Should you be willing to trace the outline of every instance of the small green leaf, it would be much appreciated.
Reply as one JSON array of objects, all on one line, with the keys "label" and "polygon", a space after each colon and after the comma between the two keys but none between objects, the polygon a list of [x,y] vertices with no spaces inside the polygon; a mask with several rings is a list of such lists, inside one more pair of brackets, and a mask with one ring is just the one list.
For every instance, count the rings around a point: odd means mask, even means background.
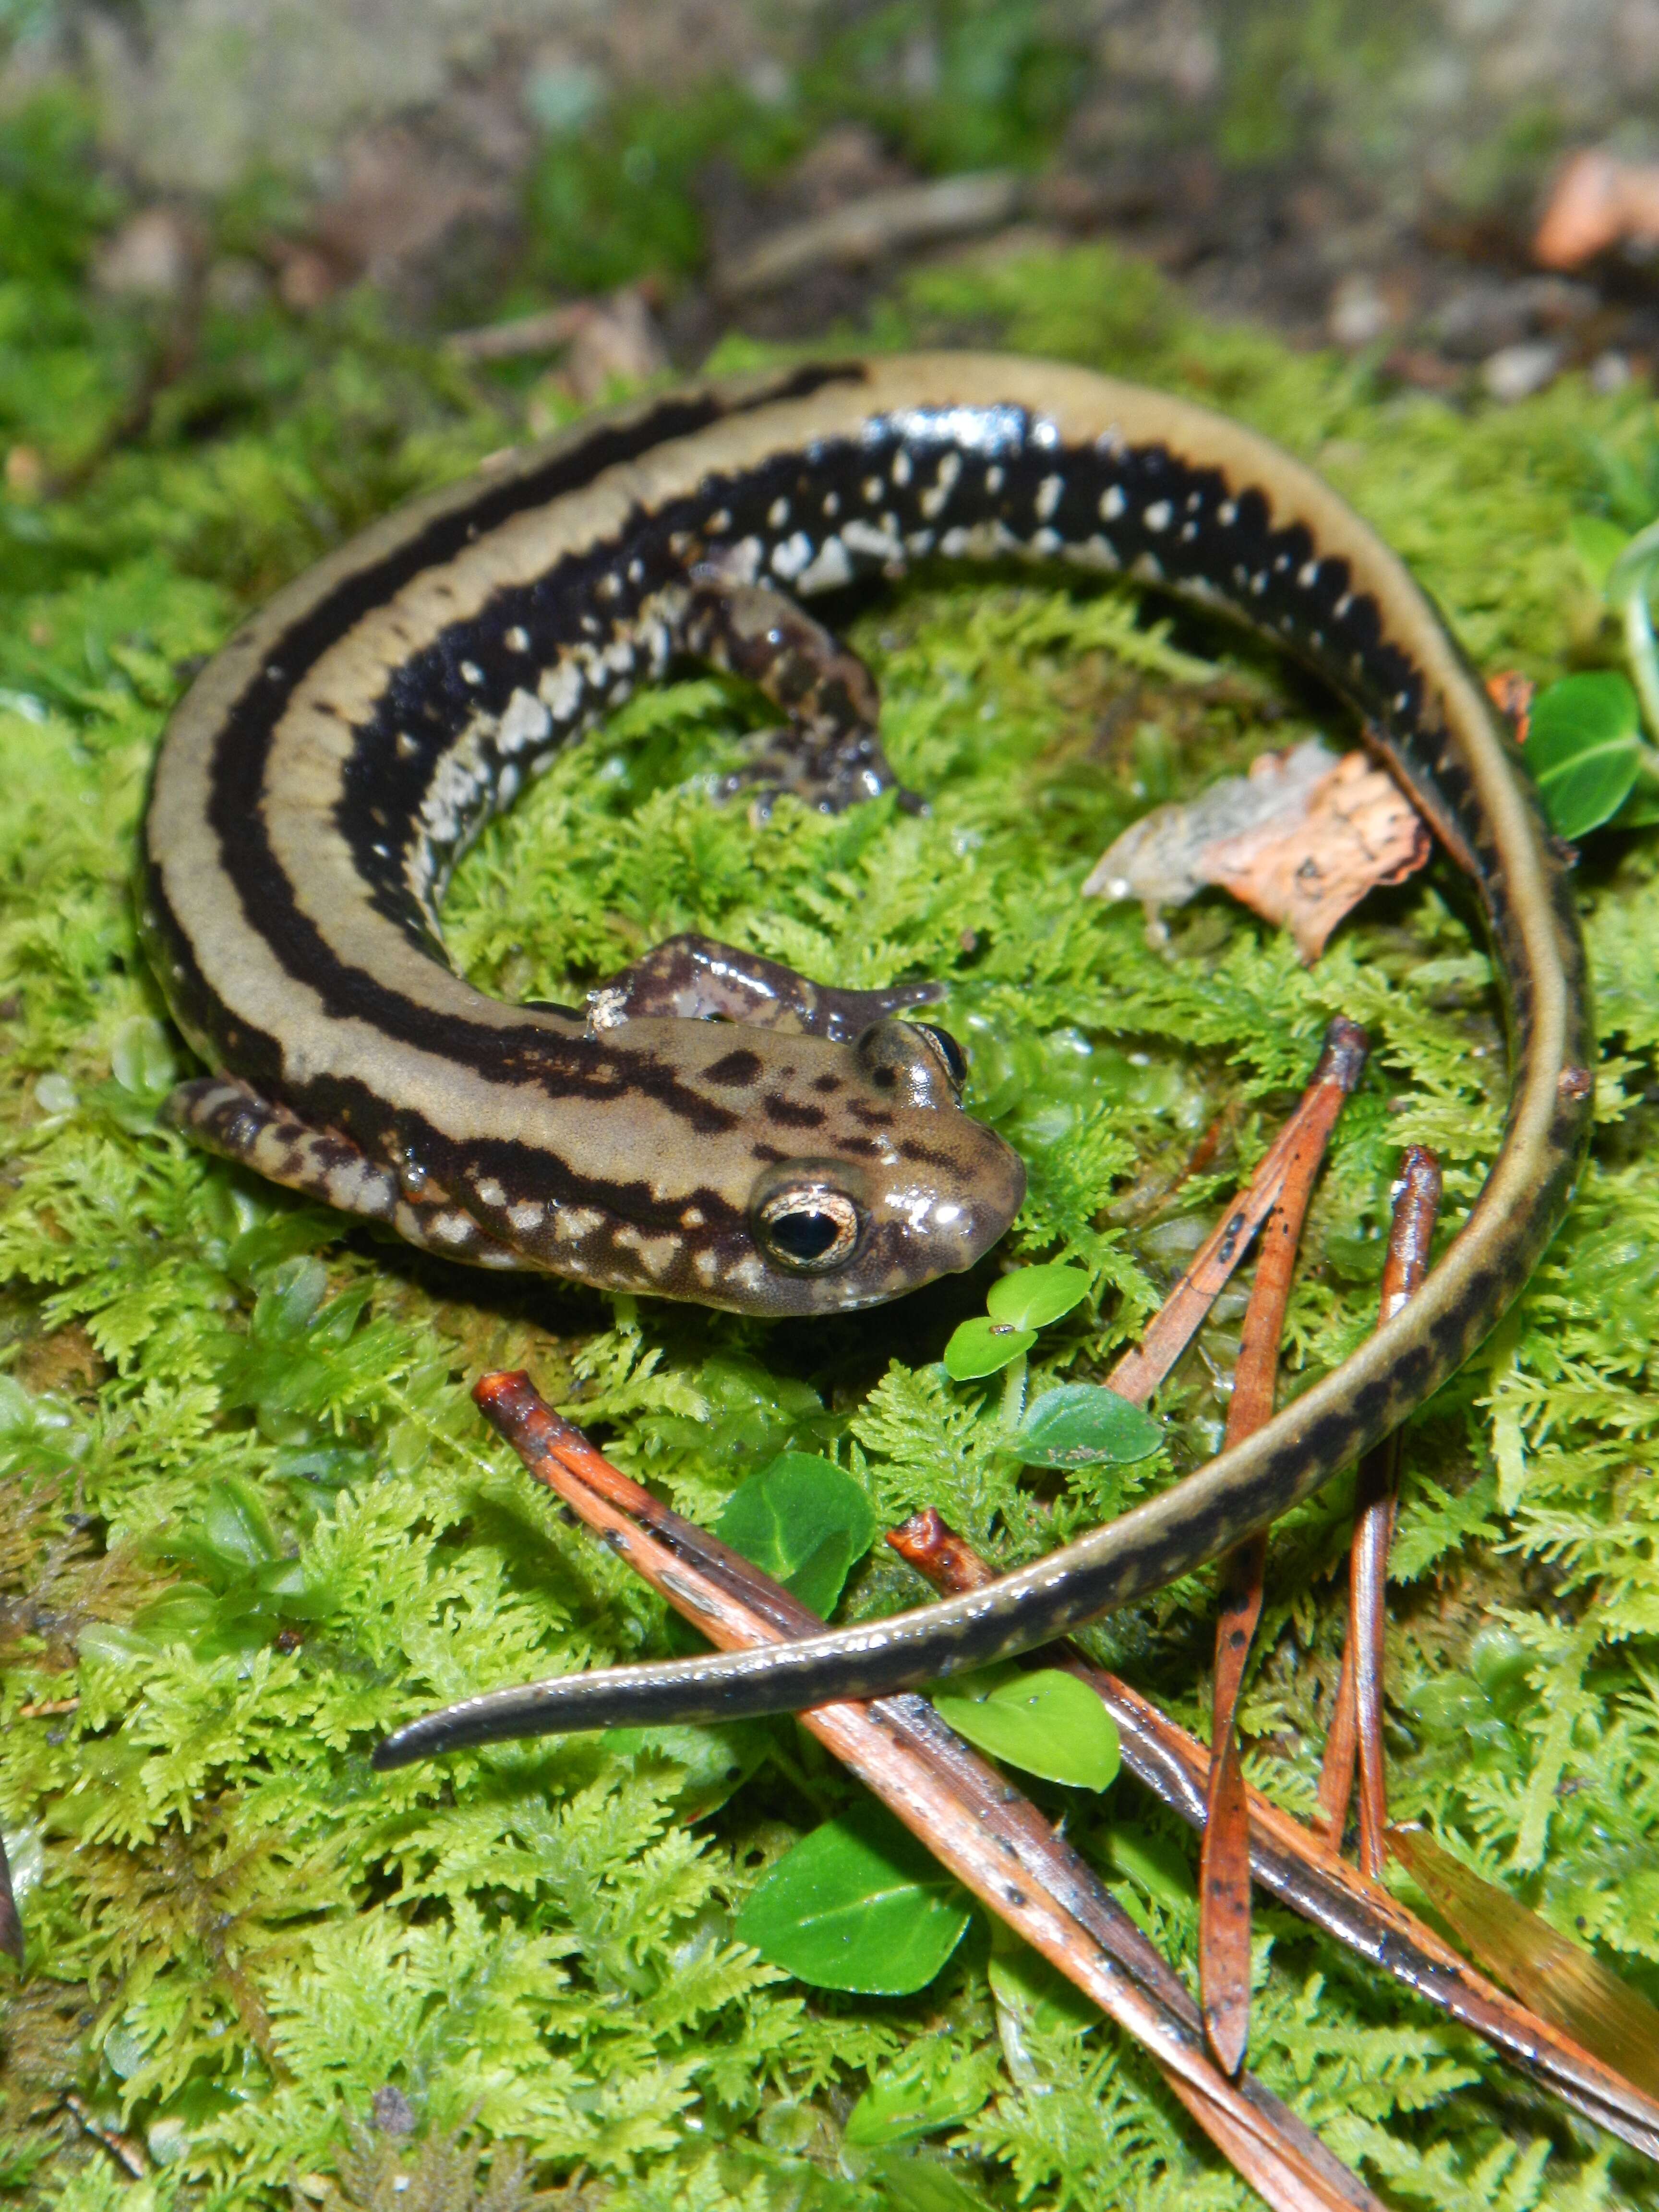
[{"label": "small green leaf", "polygon": [[968,2119],[983,2106],[993,2085],[980,2054],[959,2051],[943,2037],[931,2036],[911,2047],[890,2069],[883,2072],[856,2102],[845,2122],[844,2142],[856,2148],[874,2149],[908,2140]]},{"label": "small green leaf", "polygon": [[1628,533],[1604,517],[1582,514],[1572,516],[1568,526],[1568,539],[1595,591],[1605,593],[1612,569],[1628,543]]},{"label": "small green leaf", "polygon": [[1013,2014],[1022,2027],[1036,2029],[1039,2033],[1081,2034],[1098,2024],[1100,2014],[1095,2005],[1048,1960],[1015,1936],[1000,1919],[992,1925],[992,1954],[988,1964],[988,1981],[1000,2009]]},{"label": "small green leaf", "polygon": [[1036,1331],[980,1316],[959,1325],[945,1346],[942,1360],[948,1374],[957,1382],[974,1379],[996,1373],[1028,1351],[1036,1341]]},{"label": "small green leaf", "polygon": [[1012,1445],[1024,1464],[1064,1468],[1094,1464],[1129,1464],[1152,1455],[1164,1441],[1162,1424],[1128,1401],[1103,1385],[1070,1384],[1054,1387],[1037,1396],[1025,1413]]},{"label": "small green leaf", "polygon": [[893,2212],[988,2212],[988,2201],[937,2158],[905,2148],[890,2148],[878,2154],[866,2175],[879,2191],[878,2201],[895,2209]]},{"label": "small green leaf", "polygon": [[210,1484],[200,1527],[202,1540],[221,1558],[246,1567],[258,1567],[277,1558],[279,1547],[263,1499],[253,1484],[240,1475],[216,1477]]},{"label": "small green leaf", "polygon": [[1614,827],[1626,828],[1650,827],[1659,822],[1659,775],[1650,764],[1654,757],[1650,750],[1644,754],[1631,791],[1612,820]]},{"label": "small green leaf", "polygon": [[737,1919],[735,1933],[768,1960],[812,1985],[869,1994],[906,1995],[925,1987],[940,1971],[961,1939],[970,1917],[969,1900],[952,1877],[884,1809],[867,1803],[817,1829],[776,1864],[749,1899]]},{"label": "small green leaf", "polygon": [[727,1800],[758,1768],[769,1753],[768,1732],[763,1726],[746,1722],[696,1727],[672,1725],[648,1728],[616,1728],[604,1731],[599,1739],[604,1750],[620,1755],[644,1754],[672,1762],[683,1770],[683,1779],[672,1802],[676,1818],[687,1824],[705,1818]]},{"label": "small green leaf", "polygon": [[1019,1674],[1000,1682],[983,1697],[937,1691],[933,1705],[946,1723],[983,1751],[1046,1779],[1100,1791],[1115,1778],[1120,1764],[1117,1729],[1099,1698],[1074,1676],[1054,1668]]},{"label": "small green leaf", "polygon": [[1552,825],[1563,837],[1576,838],[1608,820],[1623,804],[1636,781],[1641,758],[1638,703],[1629,681],[1617,672],[1604,671],[1566,677],[1541,692],[1534,702],[1525,752]]},{"label": "small green leaf", "polygon": [[787,1452],[739,1486],[728,1501],[715,1526],[716,1535],[782,1583],[805,1605],[825,1618],[833,1611],[853,1566],[868,1551],[877,1534],[876,1517],[864,1488],[851,1476],[826,1459]]},{"label": "small green leaf", "polygon": [[1177,1906],[1191,1905],[1196,1894],[1193,1872],[1176,1844],[1162,1837],[1128,1826],[1115,1825],[1105,1831],[1105,1840],[1113,1865],[1153,1901]]},{"label": "small green leaf", "polygon": [[116,1033],[112,1047],[112,1064],[116,1082],[126,1091],[146,1100],[160,1099],[176,1079],[176,1065],[165,1032],[159,1023],[149,1017],[137,1016],[123,1023]]},{"label": "small green leaf", "polygon": [[1071,1266],[1053,1264],[1018,1269],[1002,1276],[992,1287],[987,1299],[987,1312],[992,1320],[1023,1330],[1040,1329],[1072,1310],[1089,1293],[1090,1278],[1085,1271]]}]

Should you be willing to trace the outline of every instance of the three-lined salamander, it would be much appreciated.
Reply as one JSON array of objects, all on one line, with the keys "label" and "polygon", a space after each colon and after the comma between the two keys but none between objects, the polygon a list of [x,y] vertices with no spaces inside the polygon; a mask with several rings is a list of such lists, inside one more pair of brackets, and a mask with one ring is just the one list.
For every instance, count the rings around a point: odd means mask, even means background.
[{"label": "three-lined salamander", "polygon": [[204,672],[167,732],[145,823],[145,937],[179,1024],[214,1073],[176,1094],[174,1117],[208,1145],[447,1255],[771,1315],[833,1310],[886,1299],[978,1257],[1012,1219],[1024,1188],[1018,1158],[959,1107],[960,1056],[945,1033],[900,1017],[929,990],[838,994],[701,939],[672,939],[577,1010],[503,1006],[463,983],[443,961],[436,905],[459,850],[554,751],[686,653],[752,676],[787,720],[759,773],[832,805],[887,785],[868,674],[794,603],[918,559],[1029,558],[1134,574],[1234,613],[1328,679],[1480,891],[1510,1003],[1515,1085],[1504,1144],[1469,1220],[1415,1301],[1255,1437],[1121,1520],[980,1593],[790,1647],[575,1678],[476,1700],[394,1738],[386,1759],[532,1730],[759,1712],[887,1691],[1031,1645],[1175,1577],[1275,1516],[1404,1418],[1468,1355],[1522,1286],[1565,1206],[1588,1131],[1591,1091],[1581,940],[1558,860],[1482,690],[1402,564],[1322,481],[1267,441],[1206,410],[1078,369],[1016,358],[939,354],[837,364],[690,391],[615,415],[379,525],[279,596]]}]

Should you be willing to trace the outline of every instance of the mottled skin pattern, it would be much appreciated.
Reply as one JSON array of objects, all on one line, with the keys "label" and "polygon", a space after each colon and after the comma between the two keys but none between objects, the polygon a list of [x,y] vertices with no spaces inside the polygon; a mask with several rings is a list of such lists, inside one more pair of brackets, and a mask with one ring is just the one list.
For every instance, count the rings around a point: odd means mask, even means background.
[{"label": "mottled skin pattern", "polygon": [[455,1256],[773,1314],[879,1301],[977,1257],[1012,1218],[1024,1179],[1007,1148],[958,1109],[951,1041],[901,1017],[916,988],[858,1004],[699,939],[662,949],[577,1011],[500,1006],[443,966],[436,904],[458,852],[553,752],[684,652],[754,675],[786,716],[755,777],[840,805],[889,784],[866,672],[789,601],[919,559],[1024,557],[1130,573],[1238,616],[1328,678],[1480,890],[1510,1000],[1516,1081],[1504,1146],[1469,1223],[1407,1310],[1255,1437],[1122,1520],[982,1592],[788,1648],[562,1680],[480,1700],[403,1733],[385,1757],[538,1730],[761,1712],[891,1690],[1033,1644],[1165,1583],[1263,1525],[1396,1425],[1464,1359],[1521,1288],[1568,1201],[1588,1128],[1591,1088],[1580,938],[1570,895],[1528,787],[1476,682],[1401,564],[1316,477],[1239,426],[1164,396],[1055,365],[967,355],[835,364],[684,393],[617,415],[381,525],[284,593],[205,671],[168,731],[147,818],[144,916],[150,950],[180,1024],[217,1075],[179,1095],[179,1120],[219,1149]]}]

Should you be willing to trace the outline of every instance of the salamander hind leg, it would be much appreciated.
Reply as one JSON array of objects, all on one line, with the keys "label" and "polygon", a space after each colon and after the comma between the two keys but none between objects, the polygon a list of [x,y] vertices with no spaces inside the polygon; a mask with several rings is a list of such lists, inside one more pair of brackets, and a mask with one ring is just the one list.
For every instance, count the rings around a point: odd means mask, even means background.
[{"label": "salamander hind leg", "polygon": [[836,1042],[852,1042],[884,1018],[939,999],[944,990],[938,983],[920,982],[869,991],[841,989],[813,983],[783,964],[704,937],[689,933],[670,938],[589,996],[589,1024],[595,1031],[612,1030],[634,1018],[725,1019],[747,1026],[802,1033]]},{"label": "salamander hind leg", "polygon": [[222,1076],[187,1081],[172,1092],[164,1109],[167,1120],[207,1151],[247,1166],[264,1178],[323,1201],[340,1211],[384,1223],[410,1243],[446,1258],[493,1267],[523,1267],[523,1260],[483,1231],[468,1213],[428,1186],[417,1194],[406,1190],[394,1169],[374,1161],[346,1137],[313,1127],[286,1109]]},{"label": "salamander hind leg", "polygon": [[688,652],[754,684],[787,717],[782,727],[758,733],[753,761],[726,781],[728,791],[749,790],[763,814],[777,794],[788,792],[819,811],[835,812],[894,788],[908,811],[922,811],[923,801],[901,787],[877,736],[880,702],[874,679],[859,657],[781,592],[703,574],[691,587],[682,623],[682,640]]}]

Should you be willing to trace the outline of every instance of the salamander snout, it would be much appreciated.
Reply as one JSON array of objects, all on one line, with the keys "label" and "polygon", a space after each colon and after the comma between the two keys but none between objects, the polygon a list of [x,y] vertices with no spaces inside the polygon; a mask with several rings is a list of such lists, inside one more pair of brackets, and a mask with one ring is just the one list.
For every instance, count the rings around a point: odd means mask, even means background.
[{"label": "salamander snout", "polygon": [[963,1110],[960,1102],[967,1062],[956,1040],[942,1029],[893,1017],[881,1019],[844,1050],[857,1071],[852,1088],[839,1094],[836,1113],[821,1117],[820,1143],[811,1152],[772,1162],[756,1178],[748,1205],[749,1234],[766,1274],[753,1308],[775,1314],[830,1311],[878,1304],[975,1263],[1008,1228],[1024,1198],[1025,1175],[1019,1157],[993,1131]]}]

